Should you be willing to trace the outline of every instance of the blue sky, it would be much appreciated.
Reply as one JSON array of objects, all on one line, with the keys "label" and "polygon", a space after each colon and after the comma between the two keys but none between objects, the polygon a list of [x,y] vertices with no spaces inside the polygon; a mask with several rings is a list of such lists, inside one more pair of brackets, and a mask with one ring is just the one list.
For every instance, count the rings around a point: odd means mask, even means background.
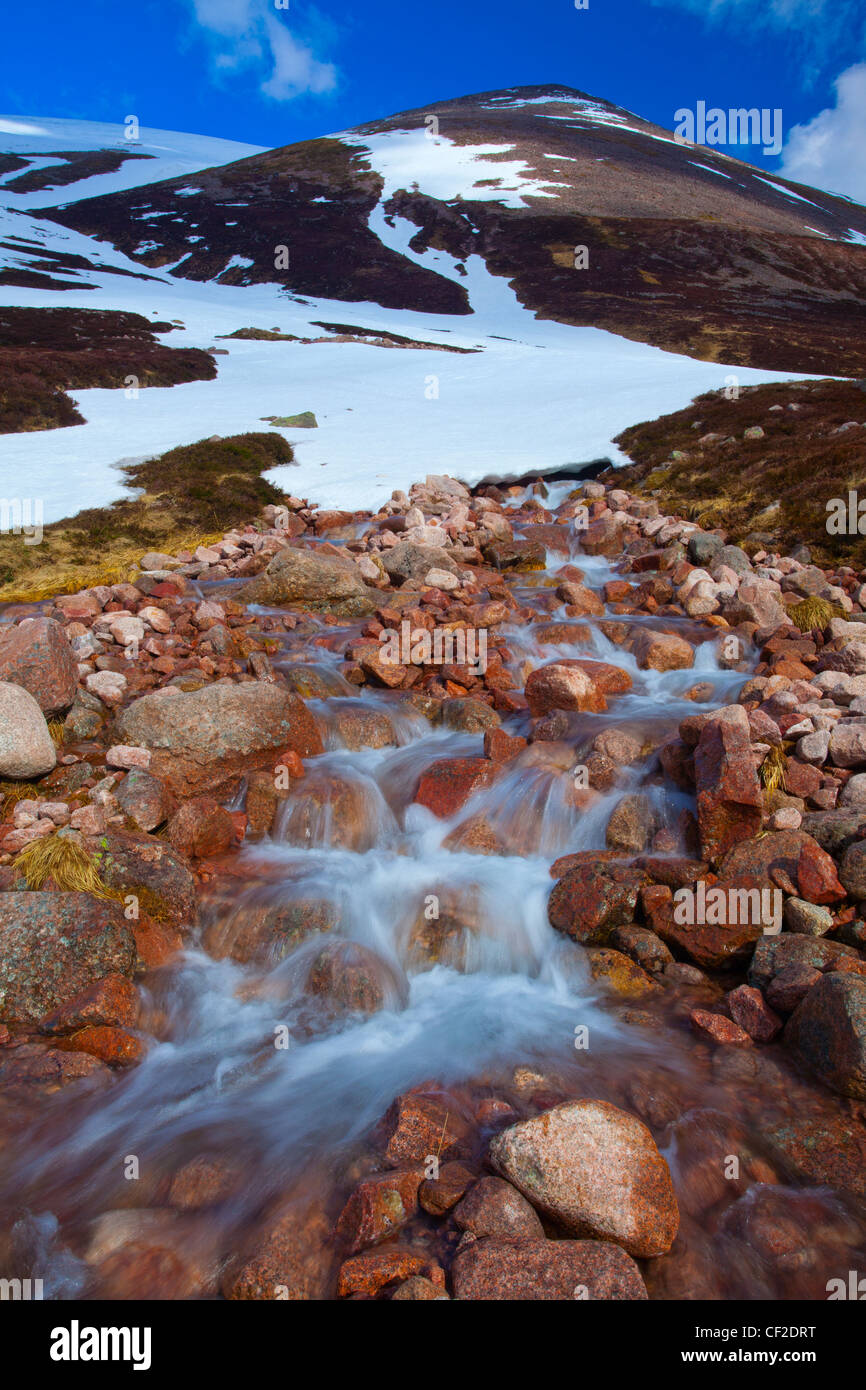
[{"label": "blue sky", "polygon": [[704,100],[708,106],[782,108],[786,145],[781,159],[765,158],[758,149],[739,152],[791,176],[866,199],[866,7],[861,0],[590,0],[582,10],[571,0],[442,0],[412,5],[403,0],[368,0],[363,4],[270,0],[79,0],[67,7],[9,6],[3,18],[6,55],[0,89],[0,110],[9,115],[62,116],[118,122],[133,112],[143,125],[227,137],[264,145],[281,145],[452,96],[519,85],[554,82],[570,85],[616,102],[671,129],[676,109]]}]

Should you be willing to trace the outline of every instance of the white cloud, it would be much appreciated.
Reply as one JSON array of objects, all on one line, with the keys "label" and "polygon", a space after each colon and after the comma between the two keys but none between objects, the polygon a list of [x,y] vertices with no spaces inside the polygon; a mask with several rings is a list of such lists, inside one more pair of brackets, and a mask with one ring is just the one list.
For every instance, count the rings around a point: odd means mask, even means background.
[{"label": "white cloud", "polygon": [[263,93],[277,100],[285,100],[304,91],[318,94],[332,90],[336,84],[336,71],[332,64],[323,64],[316,59],[309,48],[295,40],[287,28],[272,16],[267,18],[266,27],[273,63],[272,75],[262,86]]},{"label": "white cloud", "polygon": [[866,143],[863,138],[866,127],[866,62],[849,67],[835,82],[836,105],[822,111],[810,121],[793,127],[783,152],[782,173],[790,179],[849,196],[862,203],[866,203]]},{"label": "white cloud", "polygon": [[197,21],[211,38],[215,67],[225,73],[256,65],[262,72],[261,91],[274,100],[282,101],[307,93],[320,94],[333,90],[337,82],[337,71],[334,65],[317,59],[310,46],[293,35],[272,0],[192,0],[192,7]]}]

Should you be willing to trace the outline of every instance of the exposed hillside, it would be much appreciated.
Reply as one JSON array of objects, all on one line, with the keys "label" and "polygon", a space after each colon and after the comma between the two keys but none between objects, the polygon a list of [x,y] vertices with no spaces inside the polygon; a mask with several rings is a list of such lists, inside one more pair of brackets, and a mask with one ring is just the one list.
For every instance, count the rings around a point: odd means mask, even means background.
[{"label": "exposed hillside", "polygon": [[[657,500],[665,509],[678,510],[708,528],[722,527],[733,541],[750,549],[765,548],[786,551],[804,542],[821,565],[866,566],[866,534],[837,534],[827,529],[830,499],[845,499],[858,489],[866,502],[866,383],[821,381],[745,388],[734,401],[719,392],[700,396],[687,409],[633,426],[619,436],[616,443],[635,460],[634,465],[602,476]],[[762,432],[758,437],[745,437],[755,426]]]},{"label": "exposed hillside", "polygon": [[66,393],[74,389],[129,386],[132,377],[137,387],[164,386],[197,380],[210,380],[216,376],[216,366],[211,355],[197,348],[172,348],[156,341],[154,334],[173,331],[171,323],[151,323],[138,314],[67,308],[0,308],[0,434],[81,424],[84,419]]},{"label": "exposed hillside", "polygon": [[[278,282],[291,292],[452,314],[469,311],[462,280],[470,257],[481,256],[490,271],[509,280],[522,303],[544,318],[605,328],[627,337],[702,358],[770,369],[851,375],[865,370],[866,211],[843,199],[795,185],[714,151],[678,143],[670,133],[612,105],[567,88],[524,88],[442,102],[330,137],[266,152],[197,175],[49,210],[41,215],[110,242],[147,268],[169,267],[173,276],[238,284]],[[447,253],[454,263],[447,279],[424,254],[432,250]],[[575,268],[576,247],[587,247],[588,267]]]}]

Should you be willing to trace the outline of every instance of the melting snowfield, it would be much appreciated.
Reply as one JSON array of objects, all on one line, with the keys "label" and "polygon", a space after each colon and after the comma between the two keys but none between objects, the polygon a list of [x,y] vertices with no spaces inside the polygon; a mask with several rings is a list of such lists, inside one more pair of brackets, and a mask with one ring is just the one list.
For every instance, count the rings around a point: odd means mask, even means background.
[{"label": "melting snowfield", "polygon": [[[506,281],[490,274],[480,256],[459,264],[444,252],[413,253],[408,244],[417,227],[385,215],[383,206],[410,166],[422,187],[477,197],[476,182],[495,172],[507,187],[484,188],[485,196],[510,200],[539,196],[544,186],[516,162],[491,161],[420,131],[351,139],[364,145],[386,185],[369,225],[387,245],[467,287],[474,314],[454,317],[295,297],[276,284],[244,287],[185,281],[166,268],[150,272],[104,243],[30,215],[25,197],[1,191],[0,236],[3,266],[28,264],[23,241],[86,257],[105,269],[76,272],[85,289],[64,292],[4,286],[1,299],[8,305],[126,310],[184,325],[161,339],[171,347],[219,348],[217,380],[130,392],[104,389],[73,391],[86,425],[0,437],[0,477],[3,495],[41,497],[46,521],[108,503],[124,493],[116,464],[208,437],[270,428],[264,419],[314,411],[319,428],[282,431],[296,448],[296,463],[270,475],[279,486],[327,506],[370,508],[429,472],[448,472],[471,484],[489,476],[506,478],[559,470],[602,458],[625,461],[611,440],[628,425],[684,407],[697,393],[791,377],[787,375],[697,361],[597,330],[539,320],[522,307]],[[311,337],[324,335],[314,320],[334,321],[475,351],[469,354],[345,343],[218,340],[245,326]],[[107,180],[117,189],[157,160],[130,161],[117,173],[86,181],[89,196]],[[161,139],[166,152],[156,176],[176,174],[181,153],[178,137]],[[228,141],[186,150],[184,175]],[[83,196],[75,186],[30,197],[44,205]],[[159,149],[161,132],[148,132],[147,151]],[[134,273],[137,278],[112,274],[109,267]],[[133,350],[128,374],[136,375]],[[60,140],[53,129],[47,146]]]}]

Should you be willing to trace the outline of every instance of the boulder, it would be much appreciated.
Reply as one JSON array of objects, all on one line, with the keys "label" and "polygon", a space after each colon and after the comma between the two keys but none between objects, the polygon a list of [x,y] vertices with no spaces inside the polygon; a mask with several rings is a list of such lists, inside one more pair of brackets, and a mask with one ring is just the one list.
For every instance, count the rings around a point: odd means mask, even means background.
[{"label": "boulder", "polygon": [[124,743],[151,749],[152,757],[150,769],[175,795],[188,796],[201,791],[213,791],[266,761],[276,750],[292,749],[304,758],[324,751],[319,726],[303,701],[277,684],[250,682],[237,685],[217,683],[189,693],[155,693],[143,696],[125,709],[117,719],[117,732]]},{"label": "boulder", "polygon": [[644,793],[637,792],[625,796],[618,802],[610,816],[606,830],[606,845],[612,849],[620,849],[629,854],[639,854],[649,845],[656,823],[656,818],[650,801]]},{"label": "boulder", "polygon": [[460,1249],[451,1268],[455,1300],[510,1301],[643,1300],[648,1296],[639,1268],[623,1249],[605,1242],[588,1240],[551,1240],[524,1238],[510,1240],[493,1238],[482,1239]]},{"label": "boulder", "polygon": [[117,890],[124,898],[130,895],[138,897],[141,914],[156,921],[188,926],[195,921],[197,909],[197,893],[195,877],[187,860],[164,839],[111,828],[97,838],[95,852],[103,880],[109,888]]},{"label": "boulder", "polygon": [[785,1043],[798,1053],[825,1083],[841,1094],[866,1100],[866,978],[856,974],[834,972],[825,974],[808,992],[789,1019],[784,1035]]},{"label": "boulder", "polygon": [[515,1187],[498,1177],[486,1176],[478,1180],[453,1210],[454,1223],[462,1230],[468,1231],[477,1238],[488,1237],[509,1238],[524,1237],[544,1239],[544,1232],[541,1222],[533,1207]]},{"label": "boulder", "polygon": [[148,771],[133,769],[115,789],[114,796],[121,809],[142,831],[149,832],[155,829],[165,821],[173,810],[174,802],[163,782]]},{"label": "boulder", "polygon": [[348,1254],[352,1255],[391,1236],[418,1212],[418,1189],[424,1178],[423,1168],[394,1169],[365,1179],[353,1191],[340,1214],[336,1224],[336,1234],[348,1246]]},{"label": "boulder", "polygon": [[765,992],[773,979],[789,968],[796,966],[822,971],[844,957],[857,958],[857,952],[850,946],[821,937],[784,932],[778,935],[764,935],[757,941],[748,972],[748,982]]},{"label": "boulder", "polygon": [[56,714],[69,708],[74,700],[78,682],[77,665],[61,624],[49,617],[29,618],[0,630],[0,682],[9,682],[22,687],[32,695],[46,715]]},{"label": "boulder", "polygon": [[277,552],[263,572],[242,586],[236,596],[241,602],[277,606],[296,604],[312,611],[323,611],[346,617],[366,616],[374,611],[376,602],[355,564],[350,560],[334,555],[321,555],[316,550],[300,547],[288,546]]},{"label": "boulder", "polygon": [[408,581],[422,583],[431,570],[441,570],[451,575],[459,575],[458,567],[445,549],[440,546],[422,544],[409,540],[398,541],[394,547],[383,554],[383,562],[387,575],[401,583]]},{"label": "boulder", "polygon": [[527,678],[525,692],[531,715],[539,718],[554,709],[569,711],[603,711],[606,707],[605,697],[588,674],[578,666],[554,662],[536,669]]},{"label": "boulder", "polygon": [[642,629],[635,640],[634,651],[640,669],[650,669],[662,672],[673,670],[691,668],[694,664],[694,650],[689,642],[675,635],[661,633],[647,629]]},{"label": "boulder", "polygon": [[523,1193],[531,1203],[570,1234],[615,1242],[636,1259],[657,1256],[668,1252],[677,1234],[679,1215],[669,1169],[646,1126],[638,1118],[604,1101],[584,1100],[565,1103],[503,1131],[490,1143],[489,1158],[496,1170]]},{"label": "boulder", "polygon": [[763,812],[762,791],[752,758],[748,715],[742,706],[727,706],[703,725],[695,754],[695,775],[701,856],[715,864],[739,841],[754,838],[761,828]]},{"label": "boulder", "polygon": [[56,766],[56,750],[43,713],[34,697],[20,685],[0,681],[0,777],[17,780],[29,780],[40,777]]},{"label": "boulder", "polygon": [[829,746],[830,759],[836,767],[851,768],[866,765],[866,721],[846,721],[836,724],[830,735]]},{"label": "boulder", "polygon": [[223,1295],[228,1300],[271,1301],[278,1299],[293,1301],[320,1300],[327,1297],[329,1273],[333,1257],[329,1248],[330,1222],[317,1205],[296,1203],[272,1219],[260,1232],[247,1252],[229,1266],[222,1284]]},{"label": "boulder", "polygon": [[88,986],[109,975],[131,976],[135,960],[135,939],[119,902],[102,900],[81,892],[0,892],[0,1021],[33,1024],[83,992]]},{"label": "boulder", "polygon": [[553,927],[583,944],[605,944],[615,928],[632,922],[640,889],[647,877],[638,870],[615,864],[583,863],[567,871],[554,886],[548,902],[548,919]]},{"label": "boulder", "polygon": [[229,812],[210,796],[198,796],[184,803],[174,814],[168,823],[167,836],[171,845],[187,858],[199,858],[224,854],[235,840],[235,825]]},{"label": "boulder", "polygon": [[497,773],[497,765],[484,758],[452,758],[440,760],[432,764],[422,773],[414,799],[417,803],[425,806],[440,818],[448,818],[463,807],[473,794],[493,781]]}]

